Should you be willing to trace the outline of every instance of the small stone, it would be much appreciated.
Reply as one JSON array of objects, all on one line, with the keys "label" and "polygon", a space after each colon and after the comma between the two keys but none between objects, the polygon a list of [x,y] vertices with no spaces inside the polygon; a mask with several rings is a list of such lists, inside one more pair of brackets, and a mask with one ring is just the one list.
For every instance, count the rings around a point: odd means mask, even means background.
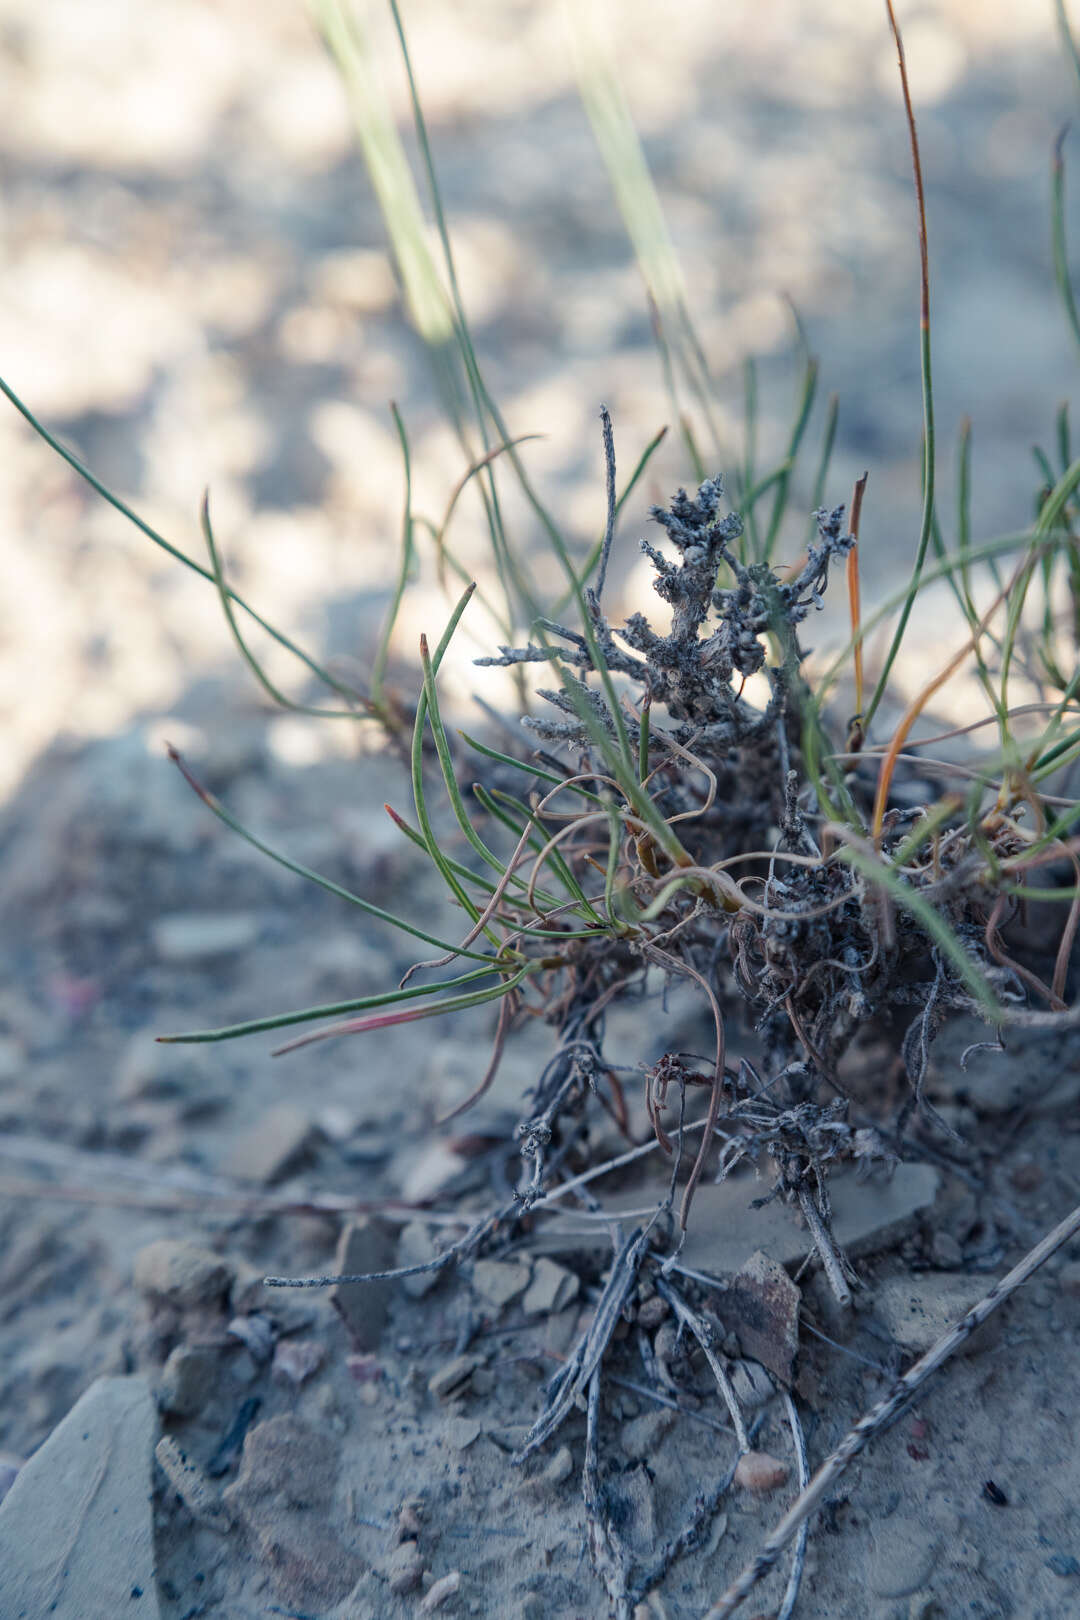
[{"label": "small stone", "polygon": [[282,1339],[277,1344],[273,1354],[272,1375],[278,1382],[298,1388],[317,1373],[323,1364],[325,1357],[325,1346],[318,1341],[311,1339]]},{"label": "small stone", "polygon": [[781,1462],[766,1452],[750,1451],[740,1457],[733,1480],[737,1486],[757,1494],[767,1493],[777,1488],[785,1482],[788,1476],[788,1468]]},{"label": "small stone", "polygon": [[456,1569],[433,1583],[419,1607],[419,1614],[431,1614],[444,1605],[447,1600],[459,1591],[461,1584],[461,1574]]},{"label": "small stone", "polygon": [[547,1315],[563,1311],[577,1299],[580,1289],[580,1283],[577,1275],[546,1257],[540,1257],[535,1263],[532,1279],[522,1301],[523,1310],[529,1315]]},{"label": "small stone", "polygon": [[488,1366],[481,1366],[473,1373],[470,1383],[470,1387],[473,1393],[482,1397],[493,1394],[497,1384],[496,1374]]},{"label": "small stone", "polygon": [[219,1494],[202,1468],[184,1453],[172,1436],[164,1436],[155,1449],[156,1460],[176,1494],[197,1522],[222,1534],[227,1533],[231,1526],[231,1516],[225,1508]]},{"label": "small stone", "polygon": [[213,1351],[180,1345],[172,1350],[162,1371],[158,1392],[159,1409],[172,1416],[184,1418],[194,1416],[201,1412],[211,1398],[219,1379],[220,1369],[219,1359]]},{"label": "small stone", "polygon": [[[152,1514],[151,1453],[157,1425],[156,1409],[146,1380],[136,1377],[100,1379],[93,1383],[38,1450],[22,1465],[0,1508],[0,1606],[5,1616],[50,1616],[52,1620],[87,1620],[91,1617],[138,1614],[139,1620],[155,1620],[159,1613]],[[136,1610],[131,1593],[142,1593]]]},{"label": "small stone", "polygon": [[[402,1268],[424,1264],[437,1256],[431,1227],[419,1219],[408,1223],[402,1229],[398,1242],[397,1265]],[[401,1279],[401,1284],[406,1294],[415,1299],[421,1298],[429,1292],[440,1279],[441,1272],[437,1267]]]},{"label": "small stone", "polygon": [[257,917],[247,913],[188,912],[172,914],[157,919],[151,930],[154,949],[161,960],[176,965],[200,963],[211,959],[238,954],[251,948],[258,941],[259,927]]},{"label": "small stone", "polygon": [[483,1357],[475,1354],[465,1353],[454,1358],[442,1366],[428,1381],[428,1390],[431,1395],[442,1401],[452,1400],[465,1393],[469,1386],[474,1372],[483,1365]]},{"label": "small stone", "polygon": [[244,1345],[256,1363],[265,1364],[270,1358],[273,1352],[275,1336],[273,1325],[267,1317],[258,1313],[236,1317],[228,1323],[227,1334]]},{"label": "small stone", "polygon": [[581,1311],[576,1305],[569,1308],[549,1315],[544,1324],[544,1347],[547,1352],[556,1357],[563,1357],[569,1352],[576,1339],[581,1328]]},{"label": "small stone", "polygon": [[786,1387],[790,1388],[798,1346],[798,1323],[801,1293],[782,1266],[761,1250],[752,1255],[733,1280],[723,1297],[724,1318],[730,1316],[745,1357],[759,1362]]},{"label": "small stone", "polygon": [[963,1252],[959,1243],[952,1233],[944,1230],[934,1232],[931,1242],[931,1260],[936,1267],[942,1270],[957,1270],[963,1263]]},{"label": "small stone", "polygon": [[568,1447],[561,1446],[542,1470],[524,1482],[525,1489],[534,1492],[542,1492],[555,1489],[566,1481],[572,1473],[574,1468],[573,1457]]},{"label": "small stone", "polygon": [[[358,1351],[372,1351],[377,1348],[385,1325],[394,1285],[390,1279],[372,1282],[339,1284],[330,1289],[330,1299],[344,1322],[354,1349]],[[395,1230],[374,1216],[363,1216],[348,1223],[341,1233],[334,1260],[334,1274],[354,1276],[389,1270],[395,1266]]]},{"label": "small stone", "polygon": [[423,1572],[423,1562],[416,1540],[407,1540],[400,1543],[393,1551],[388,1562],[387,1571],[387,1580],[391,1591],[399,1595],[413,1591],[419,1586]]},{"label": "small stone", "polygon": [[530,1268],[528,1264],[514,1261],[508,1262],[487,1259],[477,1261],[473,1267],[472,1286],[485,1302],[499,1310],[525,1292],[530,1282]]},{"label": "small stone", "polygon": [[232,1266],[218,1255],[183,1240],[162,1239],[139,1250],[134,1260],[134,1280],[136,1288],[143,1294],[166,1301],[182,1310],[222,1306],[233,1276]]},{"label": "small stone", "polygon": [[775,1386],[765,1370],[758,1362],[741,1359],[733,1363],[729,1370],[732,1386],[741,1407],[746,1410],[755,1411],[767,1404],[776,1394]]},{"label": "small stone", "polygon": [[246,1316],[263,1308],[266,1303],[266,1292],[263,1282],[263,1273],[245,1260],[233,1260],[234,1277],[229,1294],[229,1308],[232,1316]]},{"label": "small stone", "polygon": [[653,1456],[677,1422],[677,1414],[669,1408],[662,1407],[657,1410],[650,1411],[623,1424],[620,1433],[620,1443],[628,1458],[649,1460]]},{"label": "small stone", "polygon": [[459,1451],[465,1451],[476,1442],[482,1432],[480,1423],[471,1419],[461,1418],[455,1418],[449,1423],[447,1437],[452,1448]]},{"label": "small stone", "polygon": [[426,1501],[422,1495],[405,1498],[398,1511],[398,1533],[401,1540],[416,1539],[420,1535],[426,1514]]},{"label": "small stone", "polygon": [[665,1320],[671,1310],[668,1303],[657,1293],[640,1305],[638,1312],[638,1322],[645,1331],[652,1332]]},{"label": "small stone", "polygon": [[226,1173],[239,1180],[265,1185],[270,1184],[282,1177],[311,1144],[315,1132],[309,1115],[294,1105],[286,1103],[269,1109],[250,1132],[239,1141],[227,1160]]},{"label": "small stone", "polygon": [[452,1150],[446,1142],[436,1140],[423,1149],[412,1161],[402,1183],[401,1196],[408,1203],[421,1204],[436,1197],[467,1167],[468,1161],[464,1156]]}]

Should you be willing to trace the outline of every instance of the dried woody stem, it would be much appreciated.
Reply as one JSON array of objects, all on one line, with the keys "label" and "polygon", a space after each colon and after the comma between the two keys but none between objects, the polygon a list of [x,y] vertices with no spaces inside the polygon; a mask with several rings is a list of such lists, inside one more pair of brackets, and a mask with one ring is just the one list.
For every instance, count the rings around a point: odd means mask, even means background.
[{"label": "dried woody stem", "polygon": [[1059,1249],[1080,1231],[1080,1205],[1036,1245],[986,1296],[936,1342],[896,1383],[890,1393],[865,1414],[818,1470],[763,1545],[761,1551],[706,1614],[703,1620],[727,1620],[774,1566],[782,1550],[802,1528],[853,1459],[898,1416],[916,1391],[966,1342],[979,1327]]}]

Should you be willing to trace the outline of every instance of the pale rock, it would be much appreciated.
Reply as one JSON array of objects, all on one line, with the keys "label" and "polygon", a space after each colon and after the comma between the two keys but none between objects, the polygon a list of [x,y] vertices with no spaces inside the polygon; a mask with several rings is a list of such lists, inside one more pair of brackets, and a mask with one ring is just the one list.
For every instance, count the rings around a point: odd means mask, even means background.
[{"label": "pale rock", "polygon": [[454,1357],[437,1370],[428,1381],[429,1394],[442,1401],[452,1400],[465,1393],[471,1382],[473,1374],[484,1365],[484,1357],[471,1353],[466,1353]]},{"label": "pale rock", "polygon": [[309,1114],[293,1104],[283,1103],[266,1111],[251,1131],[244,1135],[234,1148],[225,1165],[226,1174],[243,1181],[265,1185],[280,1179],[311,1144],[315,1129]]},{"label": "pale rock", "polygon": [[171,1352],[161,1373],[158,1391],[158,1400],[161,1410],[169,1415],[184,1418],[196,1416],[211,1399],[219,1379],[220,1365],[218,1356],[211,1350],[178,1344]]},{"label": "pale rock", "polygon": [[230,1321],[226,1331],[228,1335],[244,1345],[256,1364],[264,1364],[269,1360],[273,1352],[275,1338],[274,1329],[269,1319],[261,1314],[255,1313],[250,1315],[237,1317]]},{"label": "pale rock", "polygon": [[248,913],[189,912],[171,914],[157,919],[152,928],[152,939],[155,951],[162,961],[176,965],[186,965],[238,954],[250,949],[257,943],[259,932],[258,918]]},{"label": "pale rock", "polygon": [[527,1315],[545,1315],[563,1310],[577,1299],[581,1284],[577,1275],[546,1257],[539,1257],[535,1263],[531,1282],[522,1301],[522,1307]]},{"label": "pale rock", "polygon": [[156,1620],[160,1613],[157,1594],[152,1511],[152,1451],[157,1429],[157,1412],[148,1384],[139,1377],[98,1379],[21,1469],[0,1507],[0,1586],[3,1615],[38,1620],[115,1620],[119,1614],[134,1620]]},{"label": "pale rock", "polygon": [[407,1540],[402,1542],[391,1552],[386,1571],[388,1586],[392,1592],[399,1595],[414,1591],[420,1584],[424,1565],[416,1540]]},{"label": "pale rock", "polygon": [[180,1310],[203,1309],[222,1305],[233,1278],[233,1268],[222,1257],[184,1240],[162,1239],[139,1249],[134,1262],[134,1280],[136,1288],[145,1295],[168,1302]]},{"label": "pale rock", "polygon": [[435,1581],[420,1604],[418,1612],[423,1615],[434,1613],[440,1608],[453,1596],[459,1592],[461,1584],[461,1571],[454,1570]]},{"label": "pale rock", "polygon": [[[414,1220],[404,1226],[399,1237],[396,1264],[402,1268],[421,1265],[437,1257],[432,1228],[421,1220]],[[401,1284],[406,1294],[415,1299],[421,1298],[429,1292],[440,1279],[442,1269],[434,1267],[430,1270],[419,1272],[401,1279]]]},{"label": "pale rock", "polygon": [[[330,1290],[330,1299],[344,1322],[354,1349],[358,1351],[373,1351],[381,1340],[395,1283],[385,1278],[379,1281],[337,1284]],[[360,1276],[392,1269],[396,1263],[396,1232],[390,1225],[377,1217],[365,1215],[349,1222],[340,1235],[334,1261],[334,1275]]]},{"label": "pale rock", "polygon": [[546,1464],[543,1469],[523,1481],[523,1489],[530,1493],[539,1494],[555,1490],[569,1478],[574,1470],[573,1456],[569,1448],[564,1445],[559,1447]]},{"label": "pale rock", "polygon": [[788,1477],[788,1467],[768,1453],[752,1450],[740,1457],[735,1472],[734,1481],[737,1486],[756,1494],[768,1493],[782,1485]]},{"label": "pale rock", "polygon": [[502,1308],[524,1293],[530,1282],[531,1269],[528,1263],[484,1259],[476,1262],[473,1267],[472,1282],[473,1287],[483,1300],[498,1310]]},{"label": "pale rock", "polygon": [[648,1460],[654,1456],[662,1443],[677,1422],[677,1414],[670,1407],[661,1407],[623,1423],[620,1432],[620,1445],[629,1458]]},{"label": "pale rock", "polygon": [[325,1348],[319,1341],[311,1339],[282,1339],[277,1344],[273,1354],[272,1375],[280,1383],[297,1388],[306,1382],[320,1370],[325,1358]]}]

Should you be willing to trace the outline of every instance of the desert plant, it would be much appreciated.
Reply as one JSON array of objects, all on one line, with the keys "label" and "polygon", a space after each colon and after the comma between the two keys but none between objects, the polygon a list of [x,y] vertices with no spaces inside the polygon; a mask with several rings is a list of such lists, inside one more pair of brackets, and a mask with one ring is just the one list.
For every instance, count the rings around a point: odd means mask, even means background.
[{"label": "desert plant", "polygon": [[[939,513],[931,355],[930,270],[916,123],[892,6],[914,170],[921,271],[919,336],[924,408],[922,515],[908,582],[864,615],[857,566],[865,478],[848,506],[825,502],[838,406],[828,403],[811,487],[812,525],[799,562],[781,572],[775,562],[781,532],[805,531],[792,506],[820,373],[803,340],[791,430],[775,466],[758,464],[755,370],[747,368],[745,450],[733,460],[731,508],[718,470],[710,477],[684,392],[709,428],[711,378],[689,316],[646,167],[613,75],[590,45],[582,51],[582,90],[644,271],[664,377],[698,488],[650,511],[660,543],[641,540],[666,622],[637,613],[618,624],[603,602],[617,525],[662,434],[645,446],[620,494],[611,418],[600,416],[606,499],[595,546],[577,558],[532,483],[522,451],[485,383],[462,301],[431,148],[396,0],[392,0],[443,264],[430,257],[404,155],[371,90],[365,42],[343,5],[321,0],[316,19],[346,81],[415,324],[429,347],[466,467],[438,523],[413,512],[407,430],[395,411],[407,488],[394,601],[366,691],[355,690],[261,619],[229,586],[204,502],[205,564],[181,552],[109,491],[0,383],[33,428],[124,517],[216,587],[232,637],[271,700],[304,712],[379,723],[409,750],[413,818],[390,811],[401,832],[433,863],[466,923],[460,938],[444,939],[306,869],[241,823],[172,755],[212,812],[267,855],[435,950],[395,987],[336,1004],[273,1013],[230,1027],[161,1037],[199,1043],[315,1023],[281,1048],[498,1003],[492,1058],[464,1109],[490,1086],[506,1042],[527,1014],[553,1026],[556,1051],[528,1097],[518,1131],[524,1167],[512,1197],[475,1220],[428,1265],[442,1269],[476,1254],[650,1153],[671,1158],[671,1175],[611,1259],[593,1321],[556,1380],[520,1455],[536,1450],[583,1396],[589,1405],[585,1492],[597,1561],[617,1608],[641,1591],[596,1492],[596,1426],[601,1370],[618,1318],[646,1274],[661,1286],[683,1325],[708,1341],[702,1316],[673,1283],[697,1186],[749,1159],[773,1175],[769,1195],[797,1207],[838,1302],[848,1304],[859,1281],[832,1234],[828,1177],[836,1163],[886,1161],[921,1151],[911,1127],[952,1135],[924,1093],[931,1043],[950,1017],[978,1015],[997,1041],[1007,1029],[1080,1023],[1066,998],[1080,903],[1080,802],[1056,791],[1080,751],[1078,497],[1067,407],[1056,415],[1054,453],[1036,452],[1041,489],[1029,529],[974,545],[970,517],[970,427],[961,430],[952,544]],[[478,664],[513,669],[528,704],[520,746],[451,732],[440,701],[439,666],[476,592],[448,541],[458,499],[469,484],[481,491],[498,594],[484,603],[502,644]],[[635,1139],[621,1076],[604,1055],[604,1012],[679,978],[697,987],[715,1030],[708,1060],[668,1051],[640,1077],[652,1137]],[[386,689],[393,624],[424,532],[446,579],[466,584],[436,644],[420,641],[420,688],[410,711]],[[892,682],[914,604],[939,580],[952,589],[961,626],[959,646],[903,707]],[[909,1095],[895,1118],[846,1094],[839,1064],[860,1032],[896,1026]],[[996,742],[972,766],[931,751],[961,733],[916,734],[932,700],[962,670],[973,672],[985,699]],[[504,477],[517,480],[566,576],[561,600],[543,607],[525,556],[508,535],[499,490]],[[248,617],[290,649],[333,701],[294,701],[269,680],[245,637]],[[800,635],[843,567],[852,634],[831,662],[808,665]],[[1047,952],[1025,955],[1009,941],[1009,919],[1033,899],[1060,904],[1062,923]],[[1053,151],[1054,268],[1068,321],[1080,342],[1065,241],[1063,141]],[[627,1135],[626,1152],[597,1160],[589,1134],[600,1109]],[[728,1026],[755,1031],[757,1056],[728,1062]],[[751,1442],[720,1362],[715,1371],[743,1453]],[[869,639],[888,631],[872,690],[864,687]],[[930,774],[953,785],[928,801],[912,790]],[[854,694],[854,719],[837,714],[836,690]]]}]

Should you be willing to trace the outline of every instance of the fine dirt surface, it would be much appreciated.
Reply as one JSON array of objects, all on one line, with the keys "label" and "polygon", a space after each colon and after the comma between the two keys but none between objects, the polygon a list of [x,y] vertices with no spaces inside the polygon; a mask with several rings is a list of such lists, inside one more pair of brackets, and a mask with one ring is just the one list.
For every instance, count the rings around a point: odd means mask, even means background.
[{"label": "fine dirt surface", "polygon": [[[0,821],[0,1465],[0,1545],[24,1549],[40,1599],[0,1594],[0,1617],[98,1616],[62,1571],[130,1557],[130,1613],[189,1619],[606,1616],[581,1510],[582,1413],[523,1467],[511,1461],[592,1305],[612,1248],[606,1223],[544,1222],[505,1260],[346,1297],[260,1289],[258,1277],[331,1272],[350,1206],[391,1203],[351,1237],[349,1266],[413,1264],[516,1183],[512,1129],[552,1042],[539,1027],[517,1035],[483,1105],[442,1131],[433,1122],[471,1090],[485,1064],[492,1019],[420,1024],[272,1059],[272,1035],[229,1046],[163,1047],[152,1037],[355,996],[395,982],[415,958],[406,939],[266,862],[214,820],[163,758],[167,738],[239,817],[296,859],[437,931],[454,928],[434,876],[395,832],[381,805],[410,803],[405,769],[330,728],[272,715],[234,664],[212,594],[97,503],[5,407],[0,416],[5,599],[0,608],[3,809]],[[403,320],[335,81],[296,6],[5,2],[0,8],[4,286],[0,371],[99,472],[194,554],[197,499],[208,481],[233,575],[271,620],[346,659],[370,653],[390,585],[402,479],[385,400],[397,398],[413,431],[419,506],[438,513],[460,469],[420,348]],[[869,465],[867,591],[895,582],[918,512],[918,390],[910,175],[885,23],[876,6],[786,4],[660,7],[620,6],[619,57],[737,434],[740,360],[764,352],[764,432],[781,443],[792,385],[784,291],[797,301],[842,409],[832,501]],[[608,400],[627,462],[667,414],[636,272],[579,104],[557,6],[431,2],[408,13],[482,356],[516,431],[546,431],[533,465],[578,536],[592,537],[603,513],[595,408]],[[848,1473],[814,1524],[797,1614],[809,1620],[1062,1620],[1079,1612],[1080,1243],[1049,1264]],[[1029,441],[1044,438],[1073,374],[1047,262],[1049,143],[1074,104],[1044,7],[953,1],[901,9],[928,167],[942,430],[974,413],[979,535],[1005,531],[1030,513]],[[880,1225],[892,1188],[870,1181],[853,1196],[860,1292],[845,1317],[815,1273],[803,1273],[796,1398],[813,1467],[909,1361],[1080,1199],[1077,1045],[1058,1036],[958,1060],[976,1030],[938,1046],[928,1093],[965,1142],[918,1136],[935,1177]],[[666,1325],[644,1299],[612,1357],[600,1415],[600,1471],[608,1509],[643,1570],[735,1462],[734,1442],[702,1357],[671,1358],[673,1412],[641,1393]],[[728,1490],[702,1536],[643,1601],[640,1620],[700,1616],[759,1544],[794,1492],[791,1438],[778,1401],[763,1407],[754,1443],[792,1471],[771,1493]],[[760,1247],[787,1262],[802,1240],[744,1206],[767,1186],[746,1181],[735,1211],[701,1188],[688,1264],[723,1281]],[[606,1051],[633,1074],[665,1049],[702,1051],[709,1026],[691,998],[611,1009]],[[33,1509],[87,1469],[62,1421],[88,1389],[103,1486],[54,1518]],[[886,1043],[852,1055],[848,1080],[872,1110],[900,1097]],[[404,621],[401,656],[448,612],[426,565]],[[628,560],[647,505],[689,475],[668,446],[623,533]],[[706,1292],[725,1351],[749,1353],[746,1317],[719,1289]],[[603,1189],[630,1209],[652,1203],[658,1182],[644,1169]],[[787,1577],[785,1562],[743,1612],[775,1615]],[[506,697],[495,676],[459,666],[455,691]],[[142,1426],[123,1466],[109,1446],[134,1415]],[[462,554],[483,556],[473,512],[463,513]],[[106,1530],[103,1503],[130,1517],[129,1537]],[[388,64],[392,46],[379,13],[372,30]],[[404,114],[396,66],[386,88]]]}]

